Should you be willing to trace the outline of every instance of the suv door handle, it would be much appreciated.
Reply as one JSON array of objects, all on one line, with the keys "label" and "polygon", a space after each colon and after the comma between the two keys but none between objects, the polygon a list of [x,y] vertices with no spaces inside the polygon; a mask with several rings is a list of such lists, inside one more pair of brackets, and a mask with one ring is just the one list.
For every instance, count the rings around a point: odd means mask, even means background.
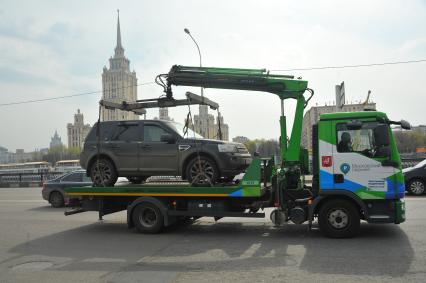
[{"label": "suv door handle", "polygon": [[112,149],[117,149],[121,147],[118,145],[108,144],[110,145],[106,145],[106,147]]},{"label": "suv door handle", "polygon": [[144,144],[146,145],[141,145],[141,148],[144,150],[150,150],[152,147],[152,145],[150,145]]}]

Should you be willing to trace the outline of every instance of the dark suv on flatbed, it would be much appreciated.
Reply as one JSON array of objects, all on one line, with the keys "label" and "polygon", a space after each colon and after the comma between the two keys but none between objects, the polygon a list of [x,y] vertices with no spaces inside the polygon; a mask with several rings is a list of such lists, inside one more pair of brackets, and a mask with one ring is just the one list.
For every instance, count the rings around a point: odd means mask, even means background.
[{"label": "dark suv on flatbed", "polygon": [[132,183],[141,183],[151,176],[179,176],[195,185],[203,185],[232,180],[234,176],[244,171],[252,161],[251,156],[244,144],[215,140],[205,139],[190,129],[184,136],[184,126],[176,122],[160,120],[136,120],[132,121],[113,121],[101,122],[99,126],[95,124],[85,141],[80,160],[81,165],[92,179],[95,186],[113,186],[118,177],[127,177]]}]

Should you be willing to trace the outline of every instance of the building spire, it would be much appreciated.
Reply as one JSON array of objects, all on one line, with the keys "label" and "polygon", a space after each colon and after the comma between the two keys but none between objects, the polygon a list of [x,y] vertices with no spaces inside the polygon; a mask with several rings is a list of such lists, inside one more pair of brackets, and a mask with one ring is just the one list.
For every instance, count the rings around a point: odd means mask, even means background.
[{"label": "building spire", "polygon": [[124,56],[124,48],[122,47],[121,38],[120,21],[119,14],[119,10],[117,9],[118,18],[117,23],[117,44],[115,50],[115,57],[119,57]]}]

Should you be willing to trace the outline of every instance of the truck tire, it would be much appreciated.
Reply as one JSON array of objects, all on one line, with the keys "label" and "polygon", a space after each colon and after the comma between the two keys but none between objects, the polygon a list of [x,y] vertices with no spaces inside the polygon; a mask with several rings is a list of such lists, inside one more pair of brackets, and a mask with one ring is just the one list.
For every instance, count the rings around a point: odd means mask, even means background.
[{"label": "truck tire", "polygon": [[155,205],[147,202],[142,203],[137,205],[133,210],[132,215],[132,219],[135,226],[139,232],[144,233],[148,233],[152,234],[159,233],[163,229],[164,225],[164,217],[159,208]]},{"label": "truck tire", "polygon": [[350,238],[355,236],[359,233],[360,225],[360,215],[358,210],[356,206],[352,203],[346,200],[340,199],[334,199],[336,200],[331,200],[322,205],[319,212],[318,219],[320,231],[325,235],[332,238]]},{"label": "truck tire", "polygon": [[425,190],[425,184],[422,180],[418,179],[412,179],[408,182],[407,187],[407,191],[411,194],[418,196],[424,194]]},{"label": "truck tire", "polygon": [[109,159],[102,158],[98,160],[100,161],[94,161],[91,167],[90,174],[90,176],[92,180],[94,186],[100,186],[98,187],[107,186],[114,186],[117,180],[118,176],[117,172],[114,165],[113,164]]},{"label": "truck tire", "polygon": [[[206,186],[213,185],[217,181],[219,177],[219,173],[215,162],[209,158],[204,156],[197,156],[190,161],[186,169],[186,175],[190,183],[195,186]],[[206,179],[202,177],[205,177],[201,174],[205,174]],[[201,178],[197,178],[198,174]]]},{"label": "truck tire", "polygon": [[54,192],[51,192],[49,197],[49,201],[52,207],[56,208],[63,207],[64,205],[64,199],[61,193],[57,191],[52,191]]}]

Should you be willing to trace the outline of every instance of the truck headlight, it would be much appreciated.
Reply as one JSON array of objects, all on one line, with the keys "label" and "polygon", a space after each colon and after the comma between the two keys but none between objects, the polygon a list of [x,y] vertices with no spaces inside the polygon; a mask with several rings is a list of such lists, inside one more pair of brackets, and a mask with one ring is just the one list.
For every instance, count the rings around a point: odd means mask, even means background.
[{"label": "truck headlight", "polygon": [[237,146],[236,145],[228,144],[218,144],[218,151],[220,152],[224,152],[233,153],[238,152]]}]

